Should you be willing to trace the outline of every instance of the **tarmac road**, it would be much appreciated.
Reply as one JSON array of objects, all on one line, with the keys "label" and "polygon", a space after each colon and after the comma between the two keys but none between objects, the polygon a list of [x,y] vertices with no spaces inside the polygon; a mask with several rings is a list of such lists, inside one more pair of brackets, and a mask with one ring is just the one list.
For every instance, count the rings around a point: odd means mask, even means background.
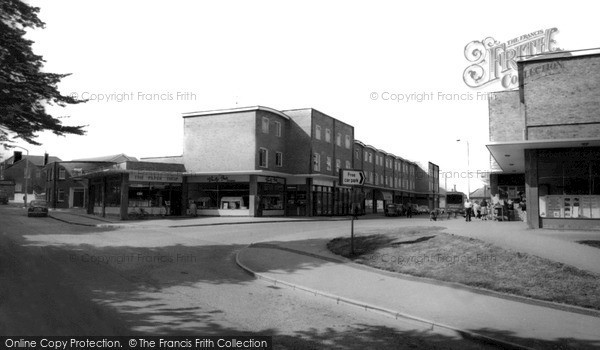
[{"label": "tarmac road", "polygon": [[[469,349],[490,348],[447,334],[430,332],[421,325],[407,323],[286,288],[280,288],[255,279],[240,269],[234,262],[235,253],[248,243],[266,240],[335,236],[345,229],[342,223],[327,225],[318,222],[221,226],[215,227],[104,229],[71,225],[48,218],[28,218],[22,208],[0,206],[0,335],[223,335],[272,335],[278,349],[451,348]],[[294,230],[286,231],[288,225],[294,225]]]}]

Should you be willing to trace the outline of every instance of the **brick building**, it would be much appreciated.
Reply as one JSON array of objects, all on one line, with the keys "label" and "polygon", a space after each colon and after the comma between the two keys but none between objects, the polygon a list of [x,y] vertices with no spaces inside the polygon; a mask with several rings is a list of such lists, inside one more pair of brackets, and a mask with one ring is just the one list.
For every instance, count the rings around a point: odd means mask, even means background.
[{"label": "brick building", "polygon": [[600,52],[573,52],[569,55],[543,55],[518,62],[520,86],[518,90],[496,93],[490,101],[490,144],[487,146],[494,160],[497,171],[490,176],[490,193],[508,201],[526,201],[527,221],[531,228],[555,228],[600,229],[600,98]]},{"label": "brick building", "polygon": [[23,196],[27,193],[27,197],[29,201],[38,198],[43,198],[45,194],[46,177],[43,169],[48,162],[53,162],[60,161],[58,157],[41,155],[23,155],[22,152],[15,151],[13,155],[0,164],[0,179],[5,180],[9,180],[14,183],[14,187],[9,198],[11,202],[23,203]]},{"label": "brick building", "polygon": [[[187,113],[183,114],[184,124],[184,150],[182,160],[187,170],[183,190],[186,203],[195,203],[200,215],[292,216],[347,215],[352,212],[352,202],[361,201],[360,210],[364,213],[382,212],[386,202],[406,203],[416,196],[416,164],[355,140],[353,127],[337,119],[311,108],[280,111],[265,107],[252,107]],[[340,169],[352,169],[365,170],[366,184],[357,191],[339,184],[338,177]],[[429,199],[425,194],[426,205]]]}]

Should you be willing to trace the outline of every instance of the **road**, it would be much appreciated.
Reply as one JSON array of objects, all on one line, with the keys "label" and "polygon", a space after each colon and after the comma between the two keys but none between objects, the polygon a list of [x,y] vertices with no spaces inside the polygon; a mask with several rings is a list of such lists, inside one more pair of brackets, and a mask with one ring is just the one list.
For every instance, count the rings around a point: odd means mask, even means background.
[{"label": "road", "polygon": [[22,208],[0,206],[0,335],[272,335],[276,349],[452,348],[477,349],[489,347],[443,333],[431,332],[420,325],[407,323],[305,293],[271,285],[247,274],[235,264],[235,252],[252,242],[285,240],[323,240],[343,234],[347,229],[347,222],[314,222],[174,228],[103,229],[71,225],[48,218],[28,218]]}]

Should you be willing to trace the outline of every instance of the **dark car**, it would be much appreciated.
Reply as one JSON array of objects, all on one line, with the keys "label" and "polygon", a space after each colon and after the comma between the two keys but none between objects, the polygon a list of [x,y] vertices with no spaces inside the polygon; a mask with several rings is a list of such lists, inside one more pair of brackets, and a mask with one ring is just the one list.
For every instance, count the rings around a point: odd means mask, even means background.
[{"label": "dark car", "polygon": [[42,200],[34,200],[30,202],[28,209],[28,217],[35,216],[47,216],[48,214],[48,206],[46,201]]},{"label": "dark car", "polygon": [[401,215],[401,211],[402,209],[400,205],[394,204],[387,204],[385,210],[385,216],[397,216]]},{"label": "dark car", "polygon": [[0,192],[0,204],[8,204],[9,200],[8,196],[5,192],[1,191]]}]

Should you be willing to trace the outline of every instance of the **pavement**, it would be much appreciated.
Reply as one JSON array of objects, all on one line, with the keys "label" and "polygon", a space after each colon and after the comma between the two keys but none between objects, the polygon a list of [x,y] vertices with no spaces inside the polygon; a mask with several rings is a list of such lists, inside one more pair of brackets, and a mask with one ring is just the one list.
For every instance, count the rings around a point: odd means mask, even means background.
[{"label": "pavement", "polygon": [[[251,244],[237,254],[237,264],[256,277],[281,285],[329,298],[396,318],[399,322],[418,323],[456,333],[464,337],[476,338],[506,348],[531,348],[535,349],[558,348],[600,348],[600,311],[592,310],[485,291],[464,286],[386,272],[357,264],[331,253],[325,246],[325,240],[304,240],[284,242]],[[446,227],[446,232],[481,239],[506,248],[529,253],[568,264],[600,274],[600,254],[599,249],[575,243],[577,240],[590,239],[600,240],[600,232],[547,230],[528,230],[523,222],[476,222],[466,223],[461,219],[432,222],[422,219],[397,219],[398,225],[433,225]],[[324,220],[347,220],[347,218],[265,218],[229,217],[166,218],[155,220],[122,221],[96,217],[71,210],[56,210],[49,213],[55,219],[75,224],[97,226],[150,226],[179,227]],[[368,216],[360,219],[379,218]]]}]

